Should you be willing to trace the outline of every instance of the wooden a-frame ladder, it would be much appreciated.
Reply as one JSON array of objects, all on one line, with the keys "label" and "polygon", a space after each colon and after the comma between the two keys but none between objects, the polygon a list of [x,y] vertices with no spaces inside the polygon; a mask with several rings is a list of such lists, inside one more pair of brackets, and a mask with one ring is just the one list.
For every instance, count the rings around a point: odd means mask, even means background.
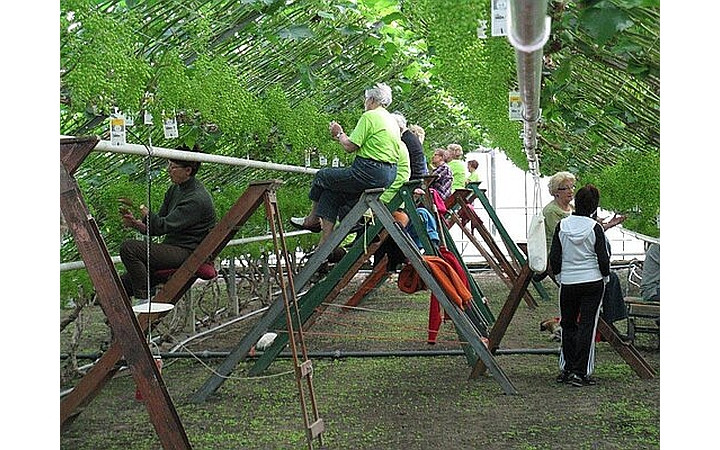
[{"label": "wooden a-frame ladder", "polygon": [[[108,349],[76,386],[61,402],[60,430],[66,429],[79,414],[97,395],[119,369],[118,363],[123,357],[130,367],[137,386],[144,399],[151,420],[164,448],[181,449],[192,448],[143,335],[150,321],[154,323],[162,317],[163,313],[141,314],[137,319],[94,219],[89,212],[74,176],[76,170],[99,141],[96,136],[77,138],[61,138],[60,143],[60,199],[61,211],[74,237],[77,246],[96,291],[98,301],[112,328],[114,340]],[[205,262],[213,260],[260,205],[276,208],[274,193],[281,180],[253,182],[193,252],[160,289],[154,298],[154,302],[175,304],[192,285],[196,279],[195,271]],[[269,217],[277,210],[268,211]]]},{"label": "wooden a-frame ladder", "polygon": [[[516,394],[517,390],[504,373],[484,344],[478,322],[468,313],[460,309],[451,302],[431,273],[414,243],[394,219],[390,211],[397,209],[404,200],[401,194],[396,195],[387,206],[378,199],[383,189],[372,189],[364,192],[359,201],[340,223],[325,243],[318,248],[295,279],[294,292],[300,296],[299,305],[300,321],[304,324],[323,312],[327,306],[351,280],[361,267],[389,236],[396,242],[425,284],[437,297],[442,307],[447,311],[464,343],[463,347],[470,365],[480,359],[506,394]],[[264,333],[271,329],[282,329],[281,317],[285,305],[277,299],[255,325],[241,340],[199,390],[190,399],[196,402],[203,402],[219,388],[238,363],[246,358],[251,348]],[[306,291],[302,291],[330,254],[344,239],[368,209],[372,209],[376,222],[366,228],[364,238],[358,239],[341,261],[337,263],[325,277]],[[287,333],[279,333],[274,342],[257,360],[249,371],[249,375],[258,375],[271,364],[288,342]]]}]

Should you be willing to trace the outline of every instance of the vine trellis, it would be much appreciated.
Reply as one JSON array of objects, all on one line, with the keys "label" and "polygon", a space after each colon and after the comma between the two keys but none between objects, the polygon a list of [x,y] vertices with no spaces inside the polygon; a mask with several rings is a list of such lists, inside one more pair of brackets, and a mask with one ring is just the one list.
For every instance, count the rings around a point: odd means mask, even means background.
[{"label": "vine trellis", "polygon": [[[136,124],[145,108],[159,118],[167,111],[177,112],[180,139],[165,139],[161,126],[152,127],[147,138],[159,147],[199,144],[210,153],[304,166],[306,152],[311,153],[311,164],[317,168],[319,155],[350,162],[326,134],[329,119],[351,128],[362,111],[362,89],[383,80],[395,89],[395,108],[426,129],[426,151],[456,141],[469,150],[481,145],[502,149],[519,167],[526,167],[518,123],[507,120],[507,93],[515,84],[513,52],[505,37],[477,38],[478,20],[490,20],[490,0],[266,0],[242,1],[195,0],[181,4],[176,1],[62,0],[60,4],[61,115],[60,134],[107,134],[107,116],[115,108],[135,115]],[[603,206],[629,215],[624,226],[655,237],[659,231],[654,220],[659,212],[659,0],[554,1],[547,4],[553,27],[544,55],[541,107],[544,113],[538,128],[542,175],[569,169],[583,182],[594,182],[603,192]],[[127,235],[116,216],[116,197],[142,191],[142,167],[137,157],[93,154],[77,175],[112,252]],[[251,179],[278,177],[277,173],[212,165],[203,168],[199,176],[210,189],[221,214]],[[280,174],[286,183],[278,193],[278,203],[285,216],[302,214],[307,208],[307,176]],[[72,298],[74,287],[84,282],[82,273],[62,274],[62,299]],[[72,241],[64,241],[61,250],[61,261],[77,259]],[[261,217],[247,224],[247,237],[264,230]],[[242,251],[260,255],[263,244],[252,244]],[[167,181],[159,168],[158,185]]]}]

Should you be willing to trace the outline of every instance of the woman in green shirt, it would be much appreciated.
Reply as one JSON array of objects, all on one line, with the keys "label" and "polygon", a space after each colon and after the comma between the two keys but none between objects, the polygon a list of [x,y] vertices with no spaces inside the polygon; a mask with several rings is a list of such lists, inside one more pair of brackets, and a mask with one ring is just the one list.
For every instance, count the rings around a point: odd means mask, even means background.
[{"label": "woman in green shirt", "polygon": [[357,154],[350,167],[321,169],[315,174],[309,194],[312,204],[311,214],[303,218],[292,218],[291,222],[295,227],[322,233],[319,243],[323,243],[332,232],[342,210],[346,210],[356,204],[364,190],[375,188],[387,188],[396,178],[398,161],[400,157],[400,131],[396,121],[386,109],[392,101],[392,91],[386,84],[381,83],[365,91],[364,112],[351,134],[347,136],[338,122],[330,122],[330,135],[338,141],[347,152]]},{"label": "woman in green shirt", "polygon": [[465,165],[462,161],[463,155],[462,147],[458,144],[448,144],[447,150],[451,159],[446,162],[452,172],[453,178],[451,189],[451,191],[455,191],[457,189],[461,189],[465,187],[466,177]]}]

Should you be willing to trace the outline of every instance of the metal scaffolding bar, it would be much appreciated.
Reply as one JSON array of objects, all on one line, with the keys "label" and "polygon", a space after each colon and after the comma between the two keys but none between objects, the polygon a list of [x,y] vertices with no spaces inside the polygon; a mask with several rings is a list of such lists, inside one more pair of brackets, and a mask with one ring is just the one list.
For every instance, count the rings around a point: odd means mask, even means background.
[{"label": "metal scaffolding bar", "polygon": [[546,16],[547,4],[546,0],[509,0],[509,21],[508,40],[516,51],[517,73],[519,89],[523,104],[524,149],[528,160],[530,171],[533,175],[539,176],[539,162],[536,155],[537,137],[537,123],[540,117],[540,92],[543,55],[543,47],[549,38],[550,28],[550,18]]}]

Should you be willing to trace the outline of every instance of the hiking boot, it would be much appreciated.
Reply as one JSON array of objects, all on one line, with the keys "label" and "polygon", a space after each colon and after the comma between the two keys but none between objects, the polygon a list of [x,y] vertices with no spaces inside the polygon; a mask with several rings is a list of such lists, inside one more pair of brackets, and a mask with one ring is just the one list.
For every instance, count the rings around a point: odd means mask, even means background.
[{"label": "hiking boot", "polygon": [[347,253],[345,249],[341,247],[336,247],[331,253],[328,257],[327,262],[333,264],[338,263],[346,254]]},{"label": "hiking boot", "polygon": [[321,230],[321,226],[318,220],[315,224],[306,224],[306,217],[291,217],[290,222],[291,225],[300,230],[308,230],[314,233],[319,233]]},{"label": "hiking boot", "polygon": [[597,381],[593,378],[589,376],[583,376],[576,374],[572,374],[569,380],[570,384],[575,387],[580,387],[596,385]]},{"label": "hiking boot", "polygon": [[556,378],[556,382],[560,384],[569,382],[572,375],[573,375],[572,372],[566,370],[562,370],[558,375]]}]

